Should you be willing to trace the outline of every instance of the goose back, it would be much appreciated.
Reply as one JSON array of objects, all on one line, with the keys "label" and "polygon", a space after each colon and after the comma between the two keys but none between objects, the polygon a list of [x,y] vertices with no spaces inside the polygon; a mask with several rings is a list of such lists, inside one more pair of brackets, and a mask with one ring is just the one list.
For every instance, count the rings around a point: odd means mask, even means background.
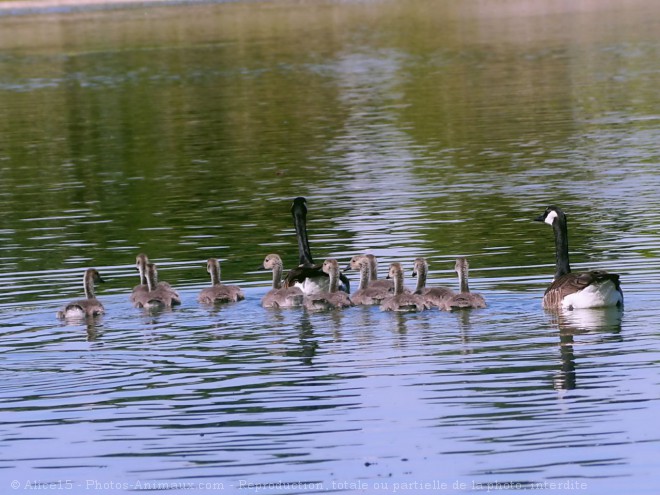
[{"label": "goose back", "polygon": [[207,259],[207,272],[210,274],[212,286],[202,289],[198,296],[198,302],[205,304],[209,304],[235,302],[243,300],[245,297],[240,287],[233,285],[226,285],[221,283],[220,268],[220,264],[218,260],[214,258]]},{"label": "goose back", "polygon": [[458,275],[460,292],[445,300],[440,308],[449,311],[461,309],[482,308],[486,308],[486,303],[484,297],[480,294],[470,292],[468,280],[468,274],[469,264],[466,258],[461,257],[456,260],[455,269]]},{"label": "goose back", "polygon": [[569,259],[568,234],[568,222],[566,214],[557,206],[548,206],[542,215],[534,219],[552,226],[554,235],[556,263],[554,280],[546,290],[543,299],[543,307],[547,309],[572,309],[623,306],[623,294],[620,284],[619,275],[597,270],[575,273],[571,271]]},{"label": "goose back", "polygon": [[290,308],[301,307],[303,304],[304,295],[301,289],[297,287],[282,287],[281,280],[283,269],[283,263],[279,255],[275,254],[270,254],[265,257],[261,269],[272,271],[272,288],[264,296],[261,301],[262,306],[266,308]]},{"label": "goose back", "polygon": [[353,303],[347,293],[338,290],[338,285],[340,272],[338,263],[336,259],[332,258],[325,260],[322,266],[322,271],[328,275],[329,283],[328,290],[307,295],[304,300],[305,307],[309,310],[323,310],[338,309],[352,306]]},{"label": "goose back", "polygon": [[445,302],[454,295],[454,291],[452,289],[445,287],[434,287],[430,288],[425,286],[428,273],[428,261],[424,258],[417,258],[414,263],[414,267],[412,275],[413,277],[417,277],[417,283],[415,293],[420,295],[428,305],[440,308],[444,306]]},{"label": "goose back", "polygon": [[72,318],[93,317],[106,313],[103,304],[95,297],[94,290],[95,283],[103,282],[99,272],[93,268],[88,268],[83,277],[83,286],[85,295],[84,299],[75,300],[69,303],[61,310],[57,312],[57,317],[61,319]]},{"label": "goose back", "polygon": [[395,262],[390,265],[388,273],[388,278],[394,280],[394,293],[383,300],[380,306],[381,311],[414,312],[422,311],[429,308],[421,296],[410,292],[404,291],[404,278],[403,269],[400,263]]}]

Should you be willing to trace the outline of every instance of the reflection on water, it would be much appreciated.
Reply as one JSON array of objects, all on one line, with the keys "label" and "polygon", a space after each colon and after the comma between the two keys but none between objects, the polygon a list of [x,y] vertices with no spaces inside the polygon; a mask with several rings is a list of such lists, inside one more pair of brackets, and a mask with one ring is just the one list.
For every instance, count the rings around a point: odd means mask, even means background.
[{"label": "reflection on water", "polygon": [[[553,5],[505,0],[497,5],[413,0],[409,2],[271,3],[204,4],[135,10],[0,18],[0,352],[1,466],[0,488],[15,480],[87,482],[223,482],[225,490],[242,491],[239,483],[315,482],[325,490],[353,491],[333,484],[359,481],[392,492],[396,482],[480,483],[582,480],[593,493],[656,493],[659,479],[648,467],[659,445],[655,417],[660,385],[656,378],[660,259],[657,85],[657,4],[648,0]],[[430,266],[428,285],[456,286],[454,259],[461,254],[471,258],[471,287],[489,300],[486,310],[391,315],[371,306],[324,313],[266,310],[259,305],[271,278],[253,270],[268,252],[279,252],[289,268],[298,258],[289,208],[292,197],[307,196],[310,243],[316,259],[371,252],[379,256],[381,277],[390,261],[400,261],[409,274],[414,257],[427,256]],[[553,241],[532,218],[555,202],[569,214],[573,269],[598,268],[619,272],[627,299],[624,311],[543,312],[540,297],[553,274]],[[180,308],[149,312],[132,308],[127,297],[137,280],[133,259],[144,250],[183,297]],[[78,293],[83,271],[94,265],[107,280],[97,291],[107,313],[93,321],[57,321],[55,311]],[[207,258],[220,259],[225,282],[242,286],[247,300],[211,308],[197,304],[197,293],[208,285]]]},{"label": "reflection on water", "polygon": [[556,324],[559,330],[560,348],[562,367],[555,379],[555,388],[571,390],[577,387],[576,359],[574,349],[575,337],[600,335],[602,340],[608,342],[622,342],[621,327],[623,310],[617,307],[610,308],[589,309],[546,311],[550,316],[550,324]]}]

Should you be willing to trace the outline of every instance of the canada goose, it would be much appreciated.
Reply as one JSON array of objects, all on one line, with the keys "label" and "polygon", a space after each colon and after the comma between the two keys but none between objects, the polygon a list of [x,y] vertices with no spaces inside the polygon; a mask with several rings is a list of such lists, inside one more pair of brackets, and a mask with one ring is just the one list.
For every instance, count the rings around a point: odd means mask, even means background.
[{"label": "canada goose", "polygon": [[623,297],[618,274],[613,274],[600,270],[596,270],[578,273],[571,272],[569,260],[567,218],[563,211],[555,206],[548,206],[544,213],[534,220],[544,222],[552,226],[554,232],[556,256],[556,271],[553,281],[544,293],[543,308],[560,308],[569,309],[623,306]]},{"label": "canada goose", "polygon": [[372,287],[382,287],[389,290],[391,292],[393,292],[394,286],[394,281],[389,279],[381,280],[378,279],[378,264],[376,256],[372,254],[365,254],[370,263],[370,281],[369,285]]},{"label": "canada goose", "polygon": [[417,284],[414,293],[422,296],[427,304],[440,308],[443,307],[445,301],[454,296],[454,291],[446,287],[435,287],[429,288],[425,287],[428,271],[428,264],[426,258],[415,258],[412,276],[417,278]]},{"label": "canada goose", "polygon": [[340,273],[339,265],[336,259],[329,258],[325,260],[322,266],[322,271],[328,275],[329,283],[329,287],[328,291],[318,292],[306,295],[304,301],[305,307],[310,310],[322,310],[349,307],[353,305],[351,300],[347,293],[338,290],[338,284]]},{"label": "canada goose", "polygon": [[239,286],[221,284],[221,273],[219,260],[210,257],[207,262],[207,272],[210,274],[212,286],[202,289],[198,296],[198,302],[205,304],[223,303],[240,301],[245,298],[243,293]]},{"label": "canada goose", "polygon": [[169,307],[181,304],[181,300],[179,294],[166,282],[158,282],[156,265],[152,263],[147,263],[145,267],[145,274],[149,291],[135,301],[135,307],[152,308],[158,308]]},{"label": "canada goose", "polygon": [[132,291],[130,298],[131,303],[135,303],[149,291],[146,278],[146,266],[149,261],[147,255],[141,253],[136,256],[136,269],[138,270],[140,279],[140,284],[135,286]]},{"label": "canada goose", "polygon": [[[350,296],[353,303],[359,305],[372,305],[379,304],[387,297],[393,294],[387,287],[379,286],[374,286],[370,283],[371,275],[371,263],[368,256],[357,255],[352,257],[346,269],[360,270],[360,282],[358,290]],[[392,282],[388,280],[386,282]]]},{"label": "canada goose", "polygon": [[469,264],[466,258],[460,256],[456,261],[455,267],[459,280],[460,292],[445,300],[440,308],[449,311],[455,309],[486,308],[486,303],[483,297],[477,293],[471,293],[469,289],[468,278],[468,272]]},{"label": "canada goose", "polygon": [[380,309],[384,311],[413,312],[428,309],[428,306],[422,296],[408,292],[404,292],[404,279],[403,270],[400,263],[396,262],[391,264],[386,278],[394,280],[394,293],[383,300],[381,304]]},{"label": "canada goose", "polygon": [[94,287],[95,283],[104,282],[97,270],[93,268],[89,268],[85,272],[83,280],[85,299],[81,299],[70,302],[61,310],[56,313],[59,319],[71,318],[92,317],[99,315],[104,314],[104,308],[101,302],[94,296]]},{"label": "canada goose", "polygon": [[[314,264],[309,245],[306,224],[306,216],[307,212],[306,199],[302,197],[298,197],[294,199],[291,210],[297,237],[299,252],[299,266],[289,271],[284,281],[284,287],[288,287],[299,286],[305,295],[323,291],[329,292],[329,277],[322,269],[322,265],[318,265]],[[348,278],[344,275],[340,273],[338,278],[341,282],[339,288],[346,292],[350,292],[350,284]]]},{"label": "canada goose", "polygon": [[281,287],[281,279],[283,271],[283,264],[279,255],[275,254],[268,254],[265,258],[261,269],[268,270],[272,270],[272,289],[263,296],[261,303],[264,308],[285,308],[302,307],[304,296],[302,290],[298,287]]}]

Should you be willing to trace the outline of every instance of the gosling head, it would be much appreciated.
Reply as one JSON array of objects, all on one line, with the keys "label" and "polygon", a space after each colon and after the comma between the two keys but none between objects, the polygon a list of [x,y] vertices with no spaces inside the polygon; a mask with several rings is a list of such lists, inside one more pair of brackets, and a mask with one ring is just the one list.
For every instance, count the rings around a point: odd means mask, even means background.
[{"label": "gosling head", "polygon": [[419,272],[420,273],[424,273],[427,271],[428,265],[426,259],[420,257],[415,259],[413,269],[411,276],[413,277],[417,277]]},{"label": "gosling head", "polygon": [[338,262],[336,259],[330,258],[325,260],[322,266],[322,271],[328,275],[339,272],[339,267]]},{"label": "gosling head", "polygon": [[262,267],[265,270],[273,270],[277,266],[282,266],[282,261],[279,255],[275,254],[270,254],[265,257]]},{"label": "gosling head", "polygon": [[403,274],[403,270],[401,264],[398,262],[394,262],[390,265],[386,279],[392,279],[402,275]]},{"label": "gosling head", "polygon": [[459,273],[463,273],[467,271],[469,267],[468,259],[464,257],[460,257],[456,259],[455,267],[455,271]]},{"label": "gosling head", "polygon": [[363,264],[370,262],[369,261],[366,255],[354,255],[350,260],[348,264],[344,270],[360,270]]},{"label": "gosling head", "polygon": [[86,272],[85,276],[86,280],[90,281],[95,284],[98,283],[102,283],[106,281],[102,279],[102,278],[100,274],[97,269],[91,268],[86,271]]}]

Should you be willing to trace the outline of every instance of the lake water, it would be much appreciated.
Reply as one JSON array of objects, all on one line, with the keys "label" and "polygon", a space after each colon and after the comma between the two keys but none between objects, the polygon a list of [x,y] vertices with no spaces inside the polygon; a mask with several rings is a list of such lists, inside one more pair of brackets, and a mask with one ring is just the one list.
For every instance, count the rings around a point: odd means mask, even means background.
[{"label": "lake water", "polygon": [[[0,17],[0,493],[36,490],[107,493],[148,490],[170,493],[444,493],[546,491],[605,494],[660,492],[660,373],[660,201],[660,72],[660,4],[652,0],[548,2],[502,0],[497,2],[415,0],[206,4]],[[269,285],[269,273],[255,271],[267,253],[278,252],[289,268],[297,262],[297,247],[289,209],[295,196],[308,197],[310,241],[316,260],[370,252],[379,256],[381,277],[390,261],[402,261],[409,279],[414,257],[428,257],[431,285],[457,285],[452,262],[458,254],[470,257],[471,288],[486,296],[488,309],[457,313],[386,314],[372,307],[322,313],[264,310],[259,302]],[[600,268],[620,273],[625,293],[625,311],[582,310],[558,315],[541,310],[541,297],[553,274],[554,252],[551,228],[532,220],[553,203],[569,213],[572,268]],[[173,311],[147,313],[131,307],[127,297],[137,280],[133,259],[145,251],[182,295],[183,304]],[[67,300],[80,296],[82,272],[93,265],[107,281],[96,290],[107,314],[86,324],[56,320],[55,313]],[[205,259],[221,258],[224,281],[242,285],[247,300],[220,308],[200,307],[195,296],[208,283]]]}]

